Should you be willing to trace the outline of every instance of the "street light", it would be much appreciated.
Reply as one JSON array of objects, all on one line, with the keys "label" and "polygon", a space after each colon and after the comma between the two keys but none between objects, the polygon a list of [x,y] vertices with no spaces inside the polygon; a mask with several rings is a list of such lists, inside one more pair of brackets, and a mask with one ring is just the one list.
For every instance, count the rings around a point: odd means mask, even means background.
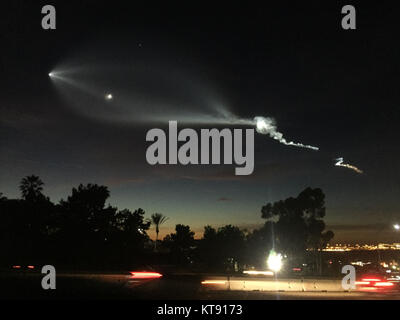
[{"label": "street light", "polygon": [[400,230],[400,225],[398,224],[394,224],[393,227],[395,230]]},{"label": "street light", "polygon": [[272,249],[267,260],[268,268],[276,273],[277,272],[281,270],[282,266],[282,258],[281,254],[278,254],[273,250]]}]

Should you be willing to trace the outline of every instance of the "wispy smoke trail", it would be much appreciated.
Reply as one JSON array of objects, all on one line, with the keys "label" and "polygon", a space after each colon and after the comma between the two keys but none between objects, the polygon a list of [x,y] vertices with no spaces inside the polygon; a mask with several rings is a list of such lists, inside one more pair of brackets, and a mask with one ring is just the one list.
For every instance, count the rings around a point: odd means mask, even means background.
[{"label": "wispy smoke trail", "polygon": [[283,144],[297,147],[306,148],[318,151],[319,149],[320,148],[314,146],[301,144],[302,143],[296,143],[291,141],[287,141],[283,136],[283,134],[278,131],[277,130],[276,122],[273,118],[265,117],[255,117],[253,122],[256,126],[256,130],[258,133],[267,135]]},{"label": "wispy smoke trail", "polygon": [[343,158],[337,158],[336,161],[337,161],[335,165],[336,166],[344,167],[352,170],[360,174],[364,173],[363,172],[363,171],[354,166],[353,166],[349,164],[344,163],[343,164],[344,160]]}]

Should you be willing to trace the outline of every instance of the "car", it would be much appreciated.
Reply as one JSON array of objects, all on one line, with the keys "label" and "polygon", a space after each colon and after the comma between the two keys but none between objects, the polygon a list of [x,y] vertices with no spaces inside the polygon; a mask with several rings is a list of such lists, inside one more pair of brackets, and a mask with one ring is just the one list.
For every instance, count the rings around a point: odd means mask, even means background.
[{"label": "car", "polygon": [[399,283],[400,279],[394,278],[387,274],[382,272],[371,271],[362,273],[357,279],[355,283],[357,290],[362,291],[392,291],[399,290]]},{"label": "car", "polygon": [[14,264],[16,265],[12,265],[11,268],[12,270],[22,272],[32,272],[36,271],[36,266],[34,265]]}]

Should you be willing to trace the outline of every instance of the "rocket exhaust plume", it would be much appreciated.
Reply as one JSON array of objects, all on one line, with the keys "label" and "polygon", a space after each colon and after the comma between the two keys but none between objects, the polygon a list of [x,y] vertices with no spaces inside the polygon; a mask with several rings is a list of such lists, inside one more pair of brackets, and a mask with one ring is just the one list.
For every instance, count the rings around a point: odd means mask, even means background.
[{"label": "rocket exhaust plume", "polygon": [[344,163],[343,164],[344,160],[341,156],[341,158],[337,158],[336,161],[335,166],[338,166],[347,168],[352,170],[360,174],[361,174],[364,172],[358,168],[354,166],[349,164]]},{"label": "rocket exhaust plume", "polygon": [[343,158],[337,158],[336,161],[337,161],[335,165],[336,166],[344,167],[352,170],[360,174],[364,173],[363,172],[363,171],[354,166],[353,166],[349,164],[343,163],[344,162]]},{"label": "rocket exhaust plume", "polygon": [[287,145],[292,146],[310,149],[318,151],[319,149],[320,148],[314,146],[301,144],[302,143],[296,143],[291,141],[287,141],[283,136],[283,134],[278,131],[277,130],[276,122],[273,118],[265,117],[255,117],[254,122],[256,126],[256,131],[261,134],[267,135],[283,144]]}]

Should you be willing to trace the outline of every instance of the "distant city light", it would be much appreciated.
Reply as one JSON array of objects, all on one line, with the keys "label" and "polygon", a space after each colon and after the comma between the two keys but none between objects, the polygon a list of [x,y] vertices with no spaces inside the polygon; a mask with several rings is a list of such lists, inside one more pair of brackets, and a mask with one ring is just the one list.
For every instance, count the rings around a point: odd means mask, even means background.
[{"label": "distant city light", "polygon": [[329,245],[322,251],[341,252],[347,251],[362,250],[400,250],[400,243],[381,243],[377,244],[371,244],[357,245],[339,244],[333,245]]},{"label": "distant city light", "polygon": [[351,262],[352,265],[357,265],[362,267],[366,265],[370,265],[371,263],[370,261],[366,262],[360,261],[354,261],[356,262]]},{"label": "distant city light", "polygon": [[267,264],[269,269],[275,272],[277,272],[281,270],[282,266],[282,255],[280,254],[278,254],[273,250],[272,249],[267,260]]}]

